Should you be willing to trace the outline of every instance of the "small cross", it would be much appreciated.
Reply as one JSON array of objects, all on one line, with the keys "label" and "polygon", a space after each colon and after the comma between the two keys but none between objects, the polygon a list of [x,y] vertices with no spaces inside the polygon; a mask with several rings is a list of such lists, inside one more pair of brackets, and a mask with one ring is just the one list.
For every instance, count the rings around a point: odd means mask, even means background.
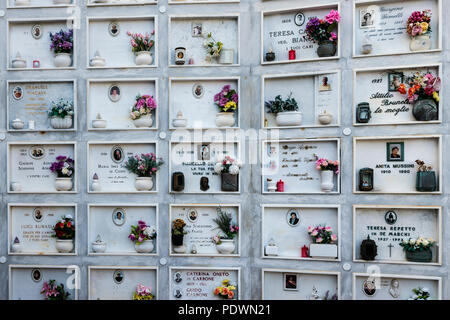
[{"label": "small cross", "polygon": [[389,255],[391,258],[392,254],[392,248],[394,247],[391,242],[388,246],[389,248]]}]

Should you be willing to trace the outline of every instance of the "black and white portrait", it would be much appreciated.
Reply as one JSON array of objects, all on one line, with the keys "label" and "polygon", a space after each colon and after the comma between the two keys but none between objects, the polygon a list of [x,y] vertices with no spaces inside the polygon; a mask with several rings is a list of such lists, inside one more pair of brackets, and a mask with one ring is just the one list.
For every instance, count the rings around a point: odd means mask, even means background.
[{"label": "black and white portrait", "polygon": [[120,270],[115,270],[113,274],[113,279],[115,283],[120,284],[123,282],[124,276],[123,272]]},{"label": "black and white portrait", "polygon": [[397,72],[393,72],[388,74],[388,91],[393,92],[397,92],[399,86],[403,83],[404,79],[404,74],[402,73]]},{"label": "black and white portrait", "polygon": [[43,220],[44,216],[40,208],[35,208],[32,215],[34,220],[37,222],[41,222]]},{"label": "black and white portrait", "polygon": [[187,217],[190,222],[195,223],[197,221],[198,217],[198,213],[195,209],[191,208],[187,210]]},{"label": "black and white portrait", "polygon": [[29,150],[29,156],[34,159],[37,160],[42,159],[45,155],[45,149],[41,146],[31,146]]},{"label": "black and white portrait", "polygon": [[180,272],[175,272],[174,276],[174,280],[176,283],[180,283],[182,280],[182,276]]},{"label": "black and white portrait", "polygon": [[361,10],[360,11],[360,28],[367,28],[374,27],[375,21],[374,23],[375,17],[375,10],[365,9]]},{"label": "black and white portrait", "polygon": [[376,285],[374,280],[368,280],[370,279],[363,281],[363,288],[362,286],[363,291],[366,296],[371,297],[375,295],[376,291]]},{"label": "black and white portrait", "polygon": [[117,226],[123,226],[126,220],[126,213],[124,209],[122,208],[117,208],[113,210],[112,217],[113,223]]},{"label": "black and white portrait", "polygon": [[198,145],[198,149],[197,151],[198,156],[198,160],[205,161],[211,160],[210,159],[210,155],[211,157],[210,150],[210,145],[208,144],[200,144],[202,145]]},{"label": "black and white portrait", "polygon": [[32,26],[32,31],[31,29],[32,37],[35,39],[39,39],[41,38],[43,34],[41,25],[37,24]]},{"label": "black and white portrait", "polygon": [[399,161],[404,161],[404,143],[402,142],[395,142],[397,143],[388,142],[387,145],[386,149],[387,155],[387,160],[388,162]]},{"label": "black and white portrait", "polygon": [[192,22],[191,28],[193,29],[191,31],[192,37],[202,37],[203,35],[203,26],[201,22]]},{"label": "black and white portrait", "polygon": [[120,29],[118,23],[116,22],[111,22],[108,27],[108,30],[111,36],[115,37],[116,36],[120,33]]},{"label": "black and white portrait", "polygon": [[387,224],[392,225],[396,223],[397,221],[397,213],[391,210],[385,213],[385,221]]},{"label": "black and white portrait", "polygon": [[40,269],[32,269],[31,273],[31,277],[34,282],[40,282],[42,278],[42,274]]}]

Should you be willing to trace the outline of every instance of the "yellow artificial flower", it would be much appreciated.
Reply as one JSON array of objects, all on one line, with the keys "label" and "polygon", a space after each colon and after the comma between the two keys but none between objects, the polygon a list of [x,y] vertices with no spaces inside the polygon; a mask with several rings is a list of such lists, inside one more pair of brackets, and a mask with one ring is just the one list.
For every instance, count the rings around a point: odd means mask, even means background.
[{"label": "yellow artificial flower", "polygon": [[437,101],[435,102],[439,102],[440,98],[438,93],[436,91],[433,93],[433,98]]},{"label": "yellow artificial flower", "polygon": [[236,108],[236,103],[232,101],[230,101],[226,103],[224,107],[224,111],[230,110],[228,109],[235,110]]},{"label": "yellow artificial flower", "polygon": [[428,29],[429,25],[427,22],[423,22],[420,24],[422,28],[423,33],[424,31],[425,33]]},{"label": "yellow artificial flower", "polygon": [[224,279],[222,283],[224,287],[225,286],[229,286],[228,285],[230,281],[229,279]]}]

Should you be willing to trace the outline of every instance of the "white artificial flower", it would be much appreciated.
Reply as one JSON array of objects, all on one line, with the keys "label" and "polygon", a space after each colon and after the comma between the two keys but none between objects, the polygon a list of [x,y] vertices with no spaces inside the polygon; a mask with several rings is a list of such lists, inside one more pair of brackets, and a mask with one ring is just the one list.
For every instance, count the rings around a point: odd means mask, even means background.
[{"label": "white artificial flower", "polygon": [[410,245],[415,245],[416,241],[412,239],[409,241]]},{"label": "white artificial flower", "polygon": [[233,175],[237,175],[239,172],[239,168],[238,166],[233,164],[233,166],[232,164],[229,168],[229,173]]},{"label": "white artificial flower", "polygon": [[214,167],[214,172],[219,173],[221,173],[222,172],[224,168],[221,162],[219,162],[215,164]]},{"label": "white artificial flower", "polygon": [[65,175],[67,175],[69,171],[68,169],[64,167],[61,172]]},{"label": "white artificial flower", "polygon": [[155,231],[154,227],[146,227],[143,232],[146,235],[150,237],[151,237],[155,234],[156,230]]},{"label": "white artificial flower", "polygon": [[65,216],[67,219],[72,219],[72,215],[69,214]]},{"label": "white artificial flower", "polygon": [[423,245],[426,246],[430,243],[428,241],[424,239],[422,242]]},{"label": "white artificial flower", "polygon": [[423,287],[425,288],[422,288],[422,292],[425,293],[429,293],[430,292],[428,288],[427,287]]}]

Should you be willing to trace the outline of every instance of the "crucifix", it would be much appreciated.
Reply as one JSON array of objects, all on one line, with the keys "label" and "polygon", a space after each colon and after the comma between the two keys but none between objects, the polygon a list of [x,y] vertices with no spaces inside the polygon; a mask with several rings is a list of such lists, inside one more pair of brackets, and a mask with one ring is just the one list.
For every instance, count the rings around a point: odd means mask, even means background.
[{"label": "crucifix", "polygon": [[389,248],[389,254],[390,258],[392,254],[392,248],[394,247],[391,242],[388,246]]}]

